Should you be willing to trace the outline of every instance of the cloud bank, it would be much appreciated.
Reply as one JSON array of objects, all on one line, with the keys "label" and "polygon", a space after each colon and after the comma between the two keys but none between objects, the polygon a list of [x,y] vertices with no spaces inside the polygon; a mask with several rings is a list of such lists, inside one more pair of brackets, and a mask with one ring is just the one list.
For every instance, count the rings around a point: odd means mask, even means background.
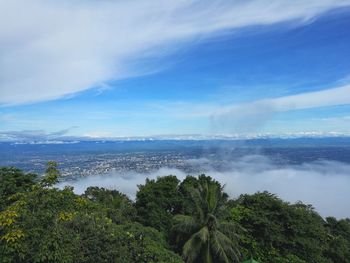
[{"label": "cloud bank", "polygon": [[58,142],[71,142],[80,138],[76,137],[66,135],[73,129],[77,127],[73,126],[65,129],[52,132],[47,132],[43,130],[33,130],[11,131],[0,131],[0,142],[8,142],[31,143],[42,143],[49,142],[53,143]]},{"label": "cloud bank", "polygon": [[[350,185],[350,164],[331,161],[322,161],[307,163],[296,165],[283,165],[277,164],[272,160],[264,156],[258,155],[248,155],[238,159],[232,160],[227,160],[225,171],[220,171],[213,169],[211,165],[212,161],[204,158],[188,161],[192,164],[200,165],[205,173],[211,176],[226,185],[225,190],[232,197],[237,197],[239,194],[246,193],[252,194],[258,191],[269,191],[276,194],[283,199],[292,202],[301,201],[308,204],[312,204],[319,213],[323,216],[335,216],[339,218],[350,217],[350,212],[347,201],[350,197],[349,187]],[[178,176],[179,179],[184,179],[186,175],[184,172],[176,169],[163,168],[148,174],[142,174],[131,172],[121,174],[113,172],[103,176],[96,176],[86,177],[75,181],[62,183],[60,187],[67,185],[72,185],[77,193],[82,193],[88,186],[97,186],[117,189],[125,193],[134,199],[138,184],[144,184],[146,177],[151,178],[172,174]]]},{"label": "cloud bank", "polygon": [[44,101],[63,97],[95,87],[105,87],[108,81],[121,79],[152,72],[161,69],[161,65],[154,66],[149,60],[166,55],[182,44],[216,36],[223,33],[248,26],[265,25],[288,21],[304,23],[329,10],[350,5],[349,0],[293,0],[231,1],[215,0],[187,1],[183,0],[177,1],[154,0],[148,1],[113,1],[103,0],[99,1],[85,0],[72,1],[34,0],[0,0],[0,105],[8,105]]},{"label": "cloud bank", "polygon": [[294,95],[270,99],[261,100],[243,104],[223,107],[219,107],[209,112],[203,113],[212,118],[213,124],[217,129],[230,129],[231,128],[242,132],[255,130],[260,128],[277,113],[293,110],[302,110],[314,108],[327,107],[339,105],[345,105],[350,104],[350,85],[345,85],[343,86],[319,91],[302,93]]}]

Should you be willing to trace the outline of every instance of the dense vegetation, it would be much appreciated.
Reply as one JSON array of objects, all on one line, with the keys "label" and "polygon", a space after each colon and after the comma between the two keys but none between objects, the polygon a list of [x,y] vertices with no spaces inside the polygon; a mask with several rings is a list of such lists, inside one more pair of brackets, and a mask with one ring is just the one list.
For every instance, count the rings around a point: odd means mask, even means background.
[{"label": "dense vegetation", "polygon": [[60,175],[55,162],[50,162],[43,178],[33,174],[27,174],[16,168],[0,168],[0,262],[95,262],[240,262],[252,256],[260,262],[283,263],[350,262],[350,219],[338,220],[332,217],[324,219],[315,212],[311,206],[300,203],[290,204],[267,192],[260,192],[253,195],[242,195],[237,199],[233,200],[225,193],[222,185],[208,176],[202,175],[195,177],[189,176],[181,182],[174,176],[166,176],[153,180],[146,180],[145,184],[139,186],[135,202],[119,191],[95,187],[90,187],[81,195],[75,195],[71,186],[61,190],[54,187]]}]

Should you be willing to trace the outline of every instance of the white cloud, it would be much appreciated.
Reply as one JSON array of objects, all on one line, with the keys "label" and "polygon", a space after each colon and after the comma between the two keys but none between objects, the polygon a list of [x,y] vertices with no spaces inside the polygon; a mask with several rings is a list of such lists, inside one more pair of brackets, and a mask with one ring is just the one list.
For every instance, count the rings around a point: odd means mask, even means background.
[{"label": "white cloud", "polygon": [[74,126],[68,128],[61,130],[51,132],[47,132],[43,130],[33,130],[11,131],[0,131],[0,143],[1,141],[8,142],[46,142],[58,140],[69,141],[71,141],[78,138],[66,135],[73,129],[78,128]]},{"label": "white cloud", "polygon": [[[313,162],[296,165],[279,165],[275,163],[267,157],[259,155],[249,155],[236,159],[232,159],[225,155],[227,169],[224,171],[218,171],[212,168],[212,161],[208,159],[204,158],[188,161],[192,165],[194,164],[202,168],[206,173],[225,185],[225,190],[232,197],[236,197],[240,194],[248,193],[252,194],[258,191],[268,191],[276,194],[284,200],[292,202],[301,201],[308,204],[312,204],[322,216],[335,216],[339,218],[350,217],[350,212],[348,208],[348,203],[343,200],[349,200],[350,196],[349,188],[350,182],[350,165],[343,163],[332,161],[323,161]],[[133,198],[137,190],[137,185],[144,184],[146,177],[154,179],[160,176],[170,175],[175,175],[182,180],[187,174],[180,170],[166,168],[162,168],[152,173],[144,174],[133,172],[117,173],[116,171],[106,175],[83,177],[76,181],[70,181],[60,184],[60,188],[66,185],[72,185],[77,193],[82,193],[88,186],[96,186],[117,189]]]},{"label": "white cloud", "polygon": [[223,107],[218,107],[214,110],[208,111],[203,111],[199,114],[203,115],[212,116],[213,124],[217,129],[235,129],[235,131],[253,131],[257,130],[271,119],[275,113],[293,110],[301,110],[315,108],[350,104],[350,85],[347,85],[339,87],[319,91],[303,93],[295,95],[256,101],[248,103]]},{"label": "white cloud", "polygon": [[345,86],[334,88],[313,92],[308,92],[295,95],[288,96],[270,99],[261,100],[244,104],[237,105],[225,107],[218,109],[215,114],[222,115],[234,113],[257,112],[279,112],[293,110],[298,110],[322,107],[326,107],[340,105],[350,104],[350,85],[345,85]]},{"label": "white cloud", "polygon": [[193,119],[204,120],[209,120],[209,129],[212,134],[220,134],[224,133],[229,134],[237,133],[242,134],[268,132],[274,132],[275,126],[269,127],[274,129],[260,130],[262,128],[271,124],[278,126],[279,132],[318,131],[322,127],[321,131],[326,132],[338,131],[348,133],[350,125],[348,116],[333,118],[329,120],[322,118],[302,119],[288,123],[288,119],[281,122],[274,120],[275,115],[280,112],[284,112],[296,110],[304,110],[316,108],[337,106],[350,104],[350,84],[347,85],[335,87],[319,91],[301,93],[299,94],[269,99],[258,100],[240,104],[219,104],[214,102],[210,103],[180,102],[165,102],[159,101],[152,106],[154,109],[158,109],[155,114],[177,119],[183,121],[192,121]]},{"label": "white cloud", "polygon": [[235,29],[252,25],[266,25],[289,20],[304,22],[330,9],[350,5],[349,0],[295,0],[281,1],[277,0],[235,1],[171,1],[167,0],[135,1],[102,1],[82,0],[75,1],[31,0],[0,0],[0,104],[17,104],[55,99],[98,86],[103,86],[105,82],[151,72],[156,69],[145,62],[150,58],[165,55],[179,43],[212,36],[227,29]]}]

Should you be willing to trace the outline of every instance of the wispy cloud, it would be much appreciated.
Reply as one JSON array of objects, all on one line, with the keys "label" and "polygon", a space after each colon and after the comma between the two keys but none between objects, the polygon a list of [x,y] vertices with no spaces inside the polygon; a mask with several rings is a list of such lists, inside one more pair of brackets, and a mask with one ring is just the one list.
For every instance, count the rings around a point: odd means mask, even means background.
[{"label": "wispy cloud", "polygon": [[[344,85],[318,91],[299,93],[299,94],[267,99],[252,101],[244,103],[221,103],[217,101],[202,103],[180,101],[176,102],[165,102],[160,101],[153,103],[150,107],[156,109],[155,114],[164,116],[164,118],[170,118],[183,121],[204,120],[206,124],[208,121],[211,132],[215,134],[220,133],[253,133],[260,132],[261,128],[270,121],[277,121],[273,119],[277,113],[300,110],[306,110],[344,105],[350,105],[350,85]],[[308,120],[325,124],[329,123],[338,124],[333,127],[330,125],[325,131],[334,131],[334,128],[347,127],[350,125],[348,117],[344,116],[342,117],[337,116],[327,120],[317,117]],[[288,120],[283,120],[285,126]],[[306,131],[315,131],[316,128],[312,129]],[[306,127],[296,127],[300,129]],[[293,128],[291,131],[296,132]],[[290,130],[290,125],[287,126]],[[344,132],[344,129],[339,130]]]},{"label": "wispy cloud", "polygon": [[294,110],[302,110],[316,108],[350,104],[350,85],[345,85],[345,86],[313,92],[310,92],[270,99],[261,100],[243,104],[221,107],[219,107],[215,110],[207,113],[202,112],[201,114],[206,114],[212,118],[214,125],[225,128],[230,127],[240,128],[243,131],[254,131],[254,128],[259,128],[274,116],[278,112],[282,112]]},{"label": "wispy cloud", "polygon": [[3,141],[24,142],[43,142],[48,141],[53,142],[56,140],[64,140],[66,141],[74,139],[74,137],[68,136],[67,136],[70,131],[77,127],[69,127],[69,128],[57,131],[51,132],[47,132],[43,130],[33,130],[11,131],[0,131],[0,142]]},{"label": "wispy cloud", "polygon": [[156,69],[148,63],[149,59],[166,55],[180,44],[215,36],[219,33],[253,25],[266,25],[287,21],[305,22],[324,12],[339,7],[350,5],[349,0],[338,0],[280,1],[276,0],[264,1],[223,1],[219,0],[205,1],[165,1],[161,0],[141,1],[90,1],[14,0],[10,1],[0,0],[0,105],[17,104],[48,100],[70,95],[94,87],[104,87],[106,82],[152,72]]}]

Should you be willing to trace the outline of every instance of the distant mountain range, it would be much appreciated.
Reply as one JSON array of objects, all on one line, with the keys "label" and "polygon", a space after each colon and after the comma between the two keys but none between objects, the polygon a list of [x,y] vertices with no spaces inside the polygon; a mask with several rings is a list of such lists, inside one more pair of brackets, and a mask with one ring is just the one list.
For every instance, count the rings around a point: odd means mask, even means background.
[{"label": "distant mountain range", "polygon": [[345,140],[350,140],[350,133],[330,132],[326,133],[320,132],[309,132],[287,133],[279,134],[261,133],[239,134],[226,134],[206,135],[198,134],[176,135],[166,135],[144,136],[116,137],[100,137],[78,136],[67,136],[62,132],[46,133],[42,131],[19,131],[13,132],[0,132],[0,142],[7,142],[17,144],[73,144],[81,142],[98,142],[129,141],[199,141],[220,140],[231,141],[276,140],[283,139],[281,140],[292,139],[317,139],[332,140],[336,139]]}]

